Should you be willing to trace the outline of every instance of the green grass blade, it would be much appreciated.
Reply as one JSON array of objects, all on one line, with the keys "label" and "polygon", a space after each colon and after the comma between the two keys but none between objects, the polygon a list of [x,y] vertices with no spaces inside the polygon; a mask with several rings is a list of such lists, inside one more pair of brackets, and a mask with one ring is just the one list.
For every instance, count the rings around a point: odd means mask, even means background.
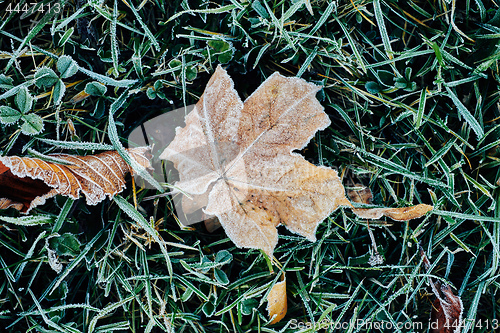
[{"label": "green grass blade", "polygon": [[479,123],[472,115],[470,112],[457,97],[455,94],[449,87],[445,86],[445,88],[447,92],[449,97],[450,97],[457,108],[459,112],[464,118],[464,120],[468,123],[471,128],[476,134],[480,140],[484,135],[484,130]]},{"label": "green grass blade", "polygon": [[171,278],[173,273],[172,268],[172,264],[170,260],[170,257],[164,243],[160,238],[157,232],[143,216],[129,203],[122,197],[117,195],[112,198],[118,205],[123,212],[124,212],[131,218],[153,238],[158,244],[163,254],[165,260],[167,264],[167,269]]}]

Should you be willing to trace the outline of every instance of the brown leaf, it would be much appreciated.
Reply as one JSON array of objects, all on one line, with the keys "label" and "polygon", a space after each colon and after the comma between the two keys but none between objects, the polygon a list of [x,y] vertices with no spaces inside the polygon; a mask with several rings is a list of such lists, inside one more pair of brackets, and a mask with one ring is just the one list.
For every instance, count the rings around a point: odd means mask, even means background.
[{"label": "brown leaf", "polygon": [[287,312],[287,301],[286,282],[286,278],[284,272],[282,276],[282,281],[278,282],[272,287],[270,292],[267,297],[268,304],[267,308],[270,319],[274,317],[270,324],[274,324],[278,322],[283,319]]},{"label": "brown leaf", "polygon": [[[340,206],[351,206],[344,193],[344,189],[336,171],[328,168],[314,166],[292,150],[304,148],[317,131],[330,125],[330,120],[315,97],[320,88],[299,78],[286,78],[277,73],[270,76],[243,104],[240,99],[228,74],[219,66],[207,85],[204,93],[195,107],[186,117],[186,127],[176,129],[176,136],[159,158],[171,160],[180,174],[180,181],[174,185],[194,199],[190,209],[204,208],[205,213],[217,216],[227,234],[238,247],[261,249],[271,256],[276,245],[278,237],[276,227],[282,224],[293,232],[304,236],[314,242],[317,225]],[[188,205],[189,197],[183,196],[183,206]]]},{"label": "brown leaf", "polygon": [[384,216],[388,217],[396,221],[404,221],[412,219],[421,217],[433,209],[433,206],[425,204],[420,204],[408,207],[390,208],[353,208],[352,211],[357,215],[362,218],[369,219],[378,219]]},{"label": "brown leaf", "polygon": [[[451,287],[447,284],[443,283],[439,280],[434,281],[433,279],[429,278],[429,282],[432,290],[436,297],[437,297],[432,306],[430,327],[432,333],[460,333],[461,329],[463,310],[463,304],[461,298],[453,294]],[[429,273],[431,265],[423,249],[420,246],[420,253],[423,259],[425,269]]]},{"label": "brown leaf", "polygon": [[[107,196],[110,198],[114,195],[122,191],[125,186],[124,178],[127,173],[132,171],[131,167],[124,161],[116,151],[108,151],[96,155],[78,156],[63,154],[54,154],[49,156],[68,162],[68,165],[48,162],[35,158],[12,156],[0,157],[0,210],[12,207],[24,213],[28,213],[33,207],[43,204],[47,199],[59,194],[77,199],[81,191],[86,197],[87,204],[95,205],[101,201]],[[150,149],[146,147],[128,149],[129,154],[141,165],[146,168],[150,168],[149,160],[146,155]]]}]

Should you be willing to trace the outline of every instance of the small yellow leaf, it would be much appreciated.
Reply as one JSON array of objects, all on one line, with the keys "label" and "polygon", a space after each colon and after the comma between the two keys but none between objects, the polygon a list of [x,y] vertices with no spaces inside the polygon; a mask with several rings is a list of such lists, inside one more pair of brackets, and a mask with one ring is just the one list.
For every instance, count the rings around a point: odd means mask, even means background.
[{"label": "small yellow leaf", "polygon": [[269,324],[274,324],[278,322],[283,319],[286,314],[287,310],[286,278],[284,272],[282,276],[282,281],[275,284],[272,288],[270,292],[267,297],[268,304],[267,308],[269,317],[274,319]]}]

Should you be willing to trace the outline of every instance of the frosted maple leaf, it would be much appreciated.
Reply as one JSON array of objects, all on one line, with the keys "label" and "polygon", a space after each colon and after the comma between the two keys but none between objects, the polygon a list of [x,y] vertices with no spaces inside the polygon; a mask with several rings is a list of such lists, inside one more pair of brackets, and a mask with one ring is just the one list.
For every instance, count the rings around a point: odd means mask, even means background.
[{"label": "frosted maple leaf", "polygon": [[315,95],[322,88],[298,78],[287,78],[275,72],[250,96],[243,103],[234,88],[234,84],[224,69],[219,66],[208,83],[203,94],[193,110],[186,117],[186,127],[177,128],[175,138],[163,152],[159,158],[171,160],[178,171],[180,180],[174,185],[186,195],[182,199],[183,209],[188,212],[202,208],[206,214],[217,216],[226,233],[238,247],[261,249],[271,256],[278,240],[277,225],[284,225],[291,231],[314,241],[317,225],[340,206],[351,206],[344,194],[344,189],[336,171],[326,167],[313,165],[293,150],[303,149],[319,129],[324,129],[330,125],[330,120]]}]

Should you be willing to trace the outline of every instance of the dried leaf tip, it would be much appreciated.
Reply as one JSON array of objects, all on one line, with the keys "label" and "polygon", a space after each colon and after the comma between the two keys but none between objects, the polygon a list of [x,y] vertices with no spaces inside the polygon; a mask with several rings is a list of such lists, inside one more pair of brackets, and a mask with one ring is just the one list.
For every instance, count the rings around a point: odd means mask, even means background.
[{"label": "dried leaf tip", "polygon": [[[44,203],[47,199],[59,194],[75,199],[79,197],[80,192],[86,195],[87,204],[94,205],[121,192],[125,187],[125,178],[126,174],[133,171],[129,165],[124,161],[116,151],[108,151],[95,155],[80,156],[64,154],[55,154],[50,156],[70,163],[66,165],[44,161],[38,158],[11,156],[0,157],[0,210],[12,207],[24,213],[28,213],[33,208]],[[128,149],[129,154],[135,161],[146,169],[151,170],[151,165],[148,157],[149,151],[148,146]]]}]

